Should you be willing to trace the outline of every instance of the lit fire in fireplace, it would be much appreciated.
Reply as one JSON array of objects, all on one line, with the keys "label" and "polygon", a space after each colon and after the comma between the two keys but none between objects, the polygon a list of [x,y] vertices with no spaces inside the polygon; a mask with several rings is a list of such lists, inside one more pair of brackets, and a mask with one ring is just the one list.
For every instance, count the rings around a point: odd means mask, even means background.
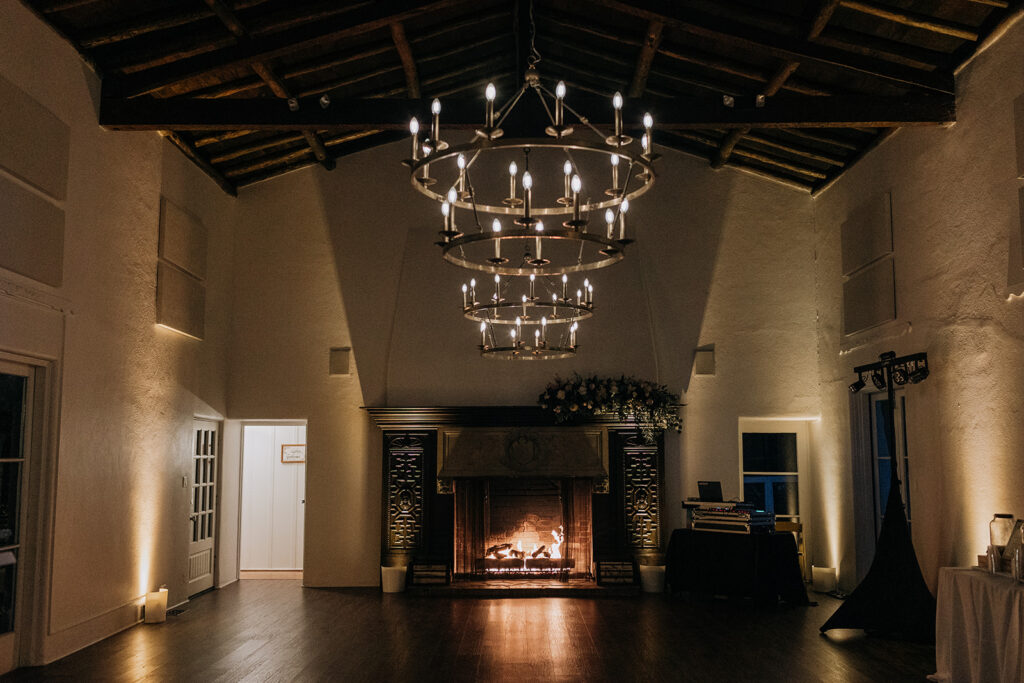
[{"label": "lit fire in fireplace", "polygon": [[547,544],[535,544],[529,552],[523,550],[522,540],[517,540],[494,545],[487,548],[480,568],[488,572],[514,573],[565,572],[576,564],[571,560],[562,559],[561,548],[564,541],[564,528],[560,526],[557,530],[550,531],[554,542]]},{"label": "lit fire in fireplace", "polygon": [[550,531],[555,541],[549,546],[543,544],[539,545],[535,544],[529,553],[523,552],[521,540],[517,540],[514,548],[512,543],[505,543],[492,546],[488,548],[485,555],[485,559],[504,559],[508,558],[525,559],[528,555],[532,560],[541,557],[552,559],[561,559],[560,549],[564,539],[564,530],[561,525],[558,530]]}]

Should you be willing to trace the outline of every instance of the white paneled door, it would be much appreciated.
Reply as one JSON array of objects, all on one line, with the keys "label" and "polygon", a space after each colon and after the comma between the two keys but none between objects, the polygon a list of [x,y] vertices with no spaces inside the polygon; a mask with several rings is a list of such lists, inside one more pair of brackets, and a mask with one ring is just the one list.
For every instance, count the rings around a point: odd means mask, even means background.
[{"label": "white paneled door", "polygon": [[220,444],[217,422],[194,420],[192,432],[192,450],[190,524],[190,536],[188,564],[188,596],[213,588],[217,481],[217,463]]},{"label": "white paneled door", "polygon": [[305,486],[305,455],[306,425],[245,425],[243,435],[240,570],[300,570],[303,566],[303,549]]}]

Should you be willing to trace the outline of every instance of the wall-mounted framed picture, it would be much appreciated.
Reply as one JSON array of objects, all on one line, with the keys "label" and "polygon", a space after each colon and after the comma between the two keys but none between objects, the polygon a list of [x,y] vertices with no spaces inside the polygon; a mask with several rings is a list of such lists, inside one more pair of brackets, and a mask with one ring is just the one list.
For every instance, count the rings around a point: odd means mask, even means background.
[{"label": "wall-mounted framed picture", "polygon": [[281,447],[281,462],[286,464],[297,463],[304,463],[306,458],[306,444],[283,444]]}]

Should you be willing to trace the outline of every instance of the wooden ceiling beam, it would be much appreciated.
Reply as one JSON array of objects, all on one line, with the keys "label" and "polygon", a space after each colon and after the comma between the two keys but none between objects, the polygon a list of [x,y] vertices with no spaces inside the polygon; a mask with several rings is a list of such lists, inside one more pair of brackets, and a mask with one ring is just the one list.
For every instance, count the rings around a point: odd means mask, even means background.
[{"label": "wooden ceiling beam", "polygon": [[649,20],[656,19],[680,31],[712,40],[726,46],[733,46],[752,50],[782,60],[819,65],[847,72],[857,73],[900,87],[949,94],[955,93],[952,74],[945,71],[924,71],[865,57],[808,41],[775,34],[724,18],[695,11],[684,5],[666,0],[647,0],[643,2],[628,3],[617,0],[591,0],[596,4],[629,15]]},{"label": "wooden ceiling beam", "polygon": [[[714,159],[711,163],[712,168],[719,168],[724,165],[742,137],[751,131],[751,126],[732,129],[722,142]],[[765,98],[774,96],[793,72],[798,68],[799,62],[789,61],[780,66],[765,85],[761,93]]]},{"label": "wooden ceiling beam", "polygon": [[[99,124],[111,130],[215,130],[222,129],[343,131],[365,129],[406,131],[411,115],[427,120],[431,101],[387,98],[336,98],[324,109],[315,98],[300,100],[297,110],[292,112],[282,100],[262,98],[188,99],[115,98],[105,87],[100,106]],[[628,127],[638,126],[644,112],[651,111],[658,127],[666,129],[690,129],[701,128],[882,127],[947,124],[955,121],[955,97],[936,95],[908,95],[897,97],[769,97],[762,108],[738,99],[733,106],[726,106],[720,97],[676,97],[669,100],[625,100],[623,111]],[[450,128],[476,129],[482,116],[479,98],[446,100],[442,124]],[[572,107],[587,114],[594,126],[611,126],[613,113],[607,98],[580,95],[572,97]]]},{"label": "wooden ceiling beam", "polygon": [[224,72],[259,61],[269,61],[383,28],[396,21],[402,21],[452,7],[467,0],[440,0],[411,7],[406,3],[395,0],[383,0],[331,20],[319,22],[253,39],[246,44],[202,54],[122,77],[121,92],[125,97],[135,97],[151,93],[201,77],[213,77]]},{"label": "wooden ceiling beam", "polygon": [[421,97],[418,73],[409,42],[406,36],[402,22],[397,21],[390,24],[390,29],[392,40],[400,58],[406,79],[407,93],[410,98],[417,99]]},{"label": "wooden ceiling beam", "polygon": [[77,41],[79,46],[86,49],[90,49],[128,40],[157,31],[164,30],[193,23],[213,16],[209,10],[203,9],[196,9],[191,11],[170,14],[164,13],[143,19],[135,18],[129,22],[120,22],[115,25],[109,25],[78,37]]},{"label": "wooden ceiling beam", "polygon": [[945,21],[926,15],[916,13],[894,7],[886,6],[860,0],[840,0],[840,5],[844,8],[899,24],[969,41],[976,42],[979,36],[976,30],[971,27]]},{"label": "wooden ceiling beam", "polygon": [[646,87],[647,80],[650,73],[654,58],[658,51],[661,41],[664,23],[658,20],[651,20],[648,24],[641,50],[637,58],[633,78],[628,90],[628,97],[636,98],[642,96]]},{"label": "wooden ceiling beam", "polygon": [[[780,90],[799,66],[800,61],[788,60],[780,66],[766,83],[760,94],[765,98],[773,96]],[[739,142],[743,137],[751,131],[750,127],[733,129],[722,142],[714,159],[711,163],[712,168],[719,168],[725,164]],[[822,0],[819,4],[818,10],[811,22],[807,35],[807,40],[813,40],[818,37],[832,16],[837,6],[837,0]]]},{"label": "wooden ceiling beam", "polygon": [[[244,44],[248,43],[251,38],[248,32],[233,10],[221,0],[204,0],[209,8],[221,21],[232,34]],[[293,96],[285,83],[274,71],[270,64],[265,61],[256,61],[251,64],[251,68],[267,85],[276,96],[281,99],[290,100]],[[313,130],[304,130],[300,132],[306,141],[308,147],[318,161],[328,170],[332,170],[336,167],[334,161],[317,132]]]}]

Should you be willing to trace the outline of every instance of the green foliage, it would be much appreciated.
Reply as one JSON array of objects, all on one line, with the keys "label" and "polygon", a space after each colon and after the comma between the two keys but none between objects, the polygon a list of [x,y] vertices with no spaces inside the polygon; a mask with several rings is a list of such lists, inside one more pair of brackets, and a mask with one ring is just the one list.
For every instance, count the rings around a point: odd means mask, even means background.
[{"label": "green foliage", "polygon": [[564,380],[557,376],[537,399],[542,410],[551,411],[559,423],[587,418],[596,415],[615,415],[621,420],[632,419],[648,442],[653,442],[659,431],[670,429],[681,432],[682,422],[678,412],[680,398],[665,386],[633,377],[604,378],[596,376],[584,377],[575,373],[568,379]]}]

